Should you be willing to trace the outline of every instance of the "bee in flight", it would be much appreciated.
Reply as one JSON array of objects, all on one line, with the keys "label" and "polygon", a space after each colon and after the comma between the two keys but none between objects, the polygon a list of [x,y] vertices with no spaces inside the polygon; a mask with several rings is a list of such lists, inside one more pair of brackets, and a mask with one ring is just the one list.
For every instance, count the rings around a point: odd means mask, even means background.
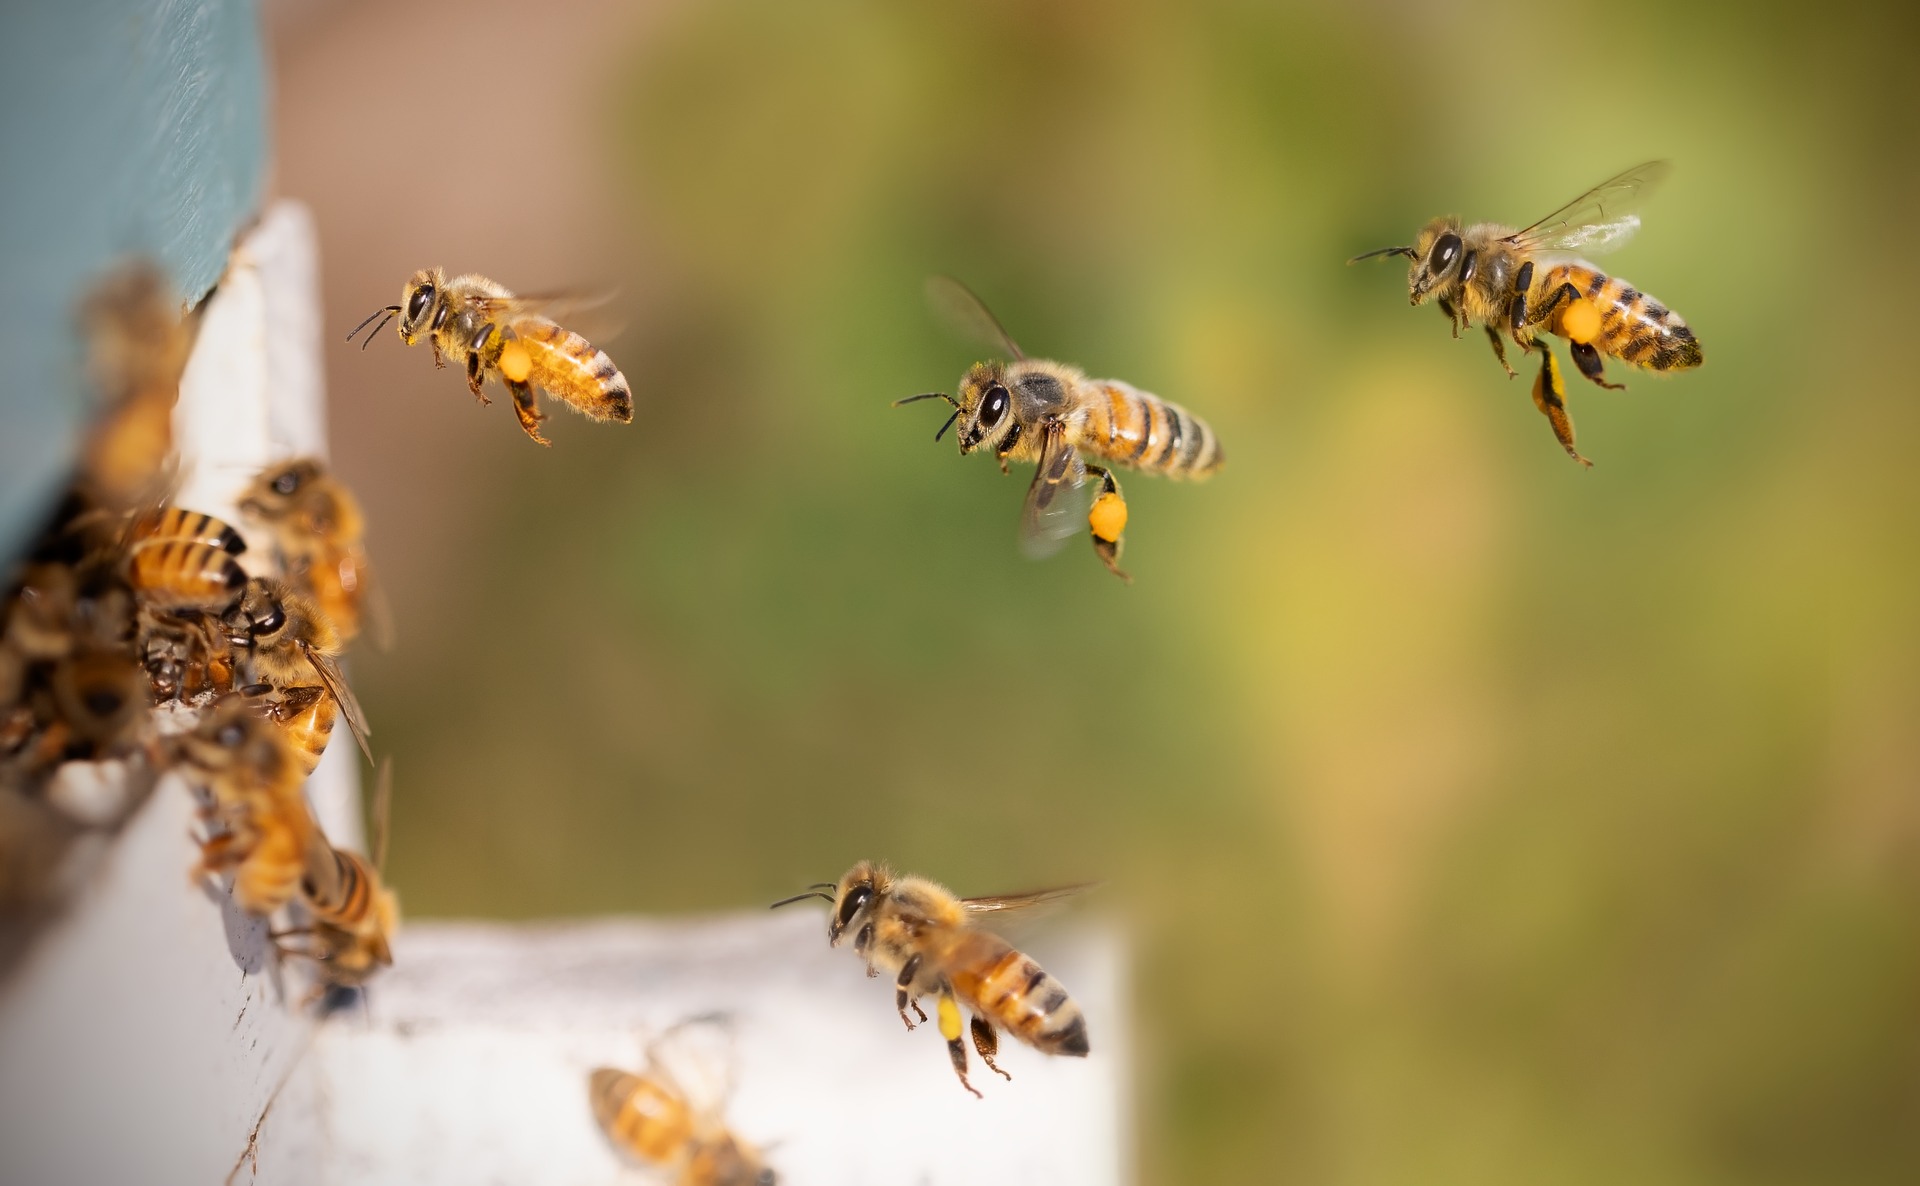
[{"label": "bee in flight", "polygon": [[552,316],[583,303],[559,298],[516,296],[491,279],[472,273],[448,279],[441,268],[416,271],[404,288],[401,303],[377,310],[348,335],[348,341],[379,319],[365,341],[369,344],[388,320],[398,317],[398,335],[409,347],[426,336],[439,367],[450,357],[464,363],[471,392],[483,404],[491,403],[482,390],[487,378],[498,378],[510,392],[521,427],[536,444],[549,445],[537,428],[543,417],[533,388],[537,387],[593,420],[632,422],[632,395],[626,379],[610,358],[580,335],[559,325]]},{"label": "bee in flight", "polygon": [[733,1132],[723,1118],[725,1092],[716,1090],[692,1059],[697,1049],[677,1041],[695,1024],[721,1022],[719,1016],[705,1016],[682,1022],[663,1033],[647,1048],[645,1069],[638,1073],[607,1067],[594,1068],[589,1077],[589,1104],[602,1130],[622,1152],[641,1163],[670,1172],[675,1186],[774,1186],[778,1178],[760,1151]]},{"label": "bee in flight", "polygon": [[939,1031],[947,1042],[951,1063],[964,1088],[979,1097],[967,1078],[968,1060],[962,1040],[961,1007],[970,1011],[972,1045],[990,1070],[1011,1079],[996,1063],[997,1026],[1044,1053],[1083,1057],[1090,1052],[1083,1013],[1060,983],[1004,939],[975,925],[979,915],[1020,910],[1058,900],[1088,887],[1077,885],[1026,894],[962,899],[929,879],[897,875],[885,866],[863,860],[836,883],[819,883],[803,893],[773,904],[775,908],[815,897],[832,904],[827,937],[834,948],[850,937],[855,953],[867,961],[869,977],[885,971],[896,979],[896,1009],[909,1031],[917,1027],[906,1011],[911,1006],[921,1022],[928,1020],[917,999],[934,994]]},{"label": "bee in flight", "polygon": [[1465,226],[1453,215],[1434,219],[1421,230],[1413,245],[1377,249],[1348,261],[1397,255],[1409,257],[1409,298],[1415,307],[1432,299],[1448,318],[1454,337],[1477,321],[1483,325],[1496,357],[1510,378],[1516,373],[1507,361],[1503,333],[1528,352],[1539,348],[1543,357],[1532,395],[1566,453],[1585,467],[1592,464],[1577,451],[1560,372],[1549,346],[1536,340],[1542,332],[1564,338],[1579,372],[1604,389],[1624,388],[1604,378],[1603,355],[1651,371],[1686,370],[1703,363],[1702,346],[1682,318],[1656,300],[1581,258],[1618,247],[1641,225],[1635,208],[1669,172],[1667,162],[1655,161],[1625,171],[1522,230],[1488,222]]},{"label": "bee in flight", "polygon": [[[928,281],[928,295],[936,310],[965,334],[1007,355],[1009,362],[978,362],[961,378],[958,397],[935,391],[895,401],[895,406],[927,399],[945,399],[955,410],[935,436],[936,441],[955,425],[960,454],[991,447],[1004,473],[1010,460],[1037,463],[1021,518],[1020,537],[1024,552],[1035,558],[1049,555],[1085,524],[1097,555],[1114,575],[1130,580],[1118,565],[1128,513],[1114,470],[1121,466],[1183,479],[1205,479],[1220,467],[1224,456],[1212,428],[1182,407],[1117,380],[1089,379],[1081,370],[1061,363],[1027,358],[979,298],[956,280],[941,275]],[[1090,476],[1098,486],[1088,506]]]}]

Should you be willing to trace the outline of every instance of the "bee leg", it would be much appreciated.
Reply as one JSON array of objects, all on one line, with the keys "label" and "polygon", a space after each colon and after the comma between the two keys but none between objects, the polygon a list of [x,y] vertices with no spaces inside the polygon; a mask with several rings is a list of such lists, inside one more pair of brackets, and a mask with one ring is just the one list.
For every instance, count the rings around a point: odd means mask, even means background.
[{"label": "bee leg", "polygon": [[1565,406],[1565,389],[1556,359],[1550,347],[1543,343],[1539,346],[1543,357],[1541,372],[1533,387],[1533,399],[1540,412],[1547,417],[1556,437],[1569,456],[1585,467],[1591,468],[1592,463],[1577,451],[1574,441],[1574,428]]},{"label": "bee leg", "polygon": [[1498,330],[1493,325],[1489,324],[1484,327],[1497,359],[1510,379],[1518,374],[1508,362],[1504,342]]},{"label": "bee leg", "polygon": [[1576,365],[1584,376],[1604,389],[1619,390],[1626,388],[1624,384],[1610,383],[1605,379],[1602,360],[1598,352],[1589,342],[1569,342],[1569,348]]},{"label": "bee leg", "polygon": [[961,1039],[962,1029],[961,1013],[950,986],[942,982],[937,1007],[938,1022],[941,1035],[946,1038],[952,1066],[963,1087],[977,1098],[983,1098],[980,1092],[972,1086],[967,1077],[967,1058],[965,1046]]},{"label": "bee leg", "polygon": [[997,1033],[991,1024],[980,1015],[976,1014],[970,1018],[970,1028],[974,1046],[985,1064],[990,1070],[1011,1081],[1011,1075],[997,1066],[994,1057],[997,1051]]},{"label": "bee leg", "polygon": [[483,361],[479,351],[470,351],[467,356],[466,368],[470,391],[482,405],[490,405],[490,399],[483,393]]},{"label": "bee leg", "polygon": [[915,1001],[910,996],[910,988],[919,970],[922,958],[916,953],[905,961],[896,980],[896,1008],[903,1023],[909,1031],[916,1029],[916,1022],[908,1018],[906,1011],[908,1005],[912,1004],[921,1021],[925,1022],[926,1016]]},{"label": "bee leg", "polygon": [[536,397],[530,385],[523,381],[518,382],[507,380],[507,385],[512,395],[516,414],[523,429],[533,441],[544,446],[551,444],[540,434],[537,425],[545,417],[539,412]]},{"label": "bee leg", "polygon": [[1443,296],[1436,299],[1437,305],[1449,321],[1453,337],[1457,339],[1460,335],[1460,316],[1450,298]]},{"label": "bee leg", "polygon": [[1125,500],[1111,471],[1103,467],[1087,465],[1087,473],[1099,477],[1100,487],[1088,513],[1090,537],[1097,555],[1110,572],[1130,585],[1131,577],[1118,566],[1124,542],[1123,535],[1128,516]]}]

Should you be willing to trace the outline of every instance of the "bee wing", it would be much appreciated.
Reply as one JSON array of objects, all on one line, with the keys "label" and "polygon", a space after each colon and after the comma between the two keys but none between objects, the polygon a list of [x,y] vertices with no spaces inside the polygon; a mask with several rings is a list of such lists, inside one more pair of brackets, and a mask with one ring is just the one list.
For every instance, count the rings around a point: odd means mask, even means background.
[{"label": "bee wing", "polygon": [[1023,508],[1020,537],[1023,553],[1030,558],[1041,559],[1058,551],[1064,541],[1085,528],[1091,491],[1086,482],[1086,468],[1076,449],[1066,442],[1064,424],[1051,418],[1044,422],[1041,454]]},{"label": "bee wing", "polygon": [[311,648],[303,648],[304,654],[328,691],[333,697],[369,763],[373,762],[369,743],[370,731],[362,709],[333,659]]},{"label": "bee wing", "polygon": [[970,915],[991,913],[1002,914],[1029,910],[1056,903],[1096,887],[1099,882],[1083,882],[1040,890],[1007,895],[994,895],[962,899],[962,905]]},{"label": "bee wing", "polygon": [[980,298],[957,279],[944,275],[933,275],[925,283],[926,300],[937,319],[970,343],[1002,351],[1015,360],[1024,359],[1024,354]]},{"label": "bee wing", "polygon": [[586,336],[601,339],[617,337],[624,325],[613,309],[618,293],[611,290],[582,292],[564,291],[473,298],[474,303],[480,305],[494,318],[508,322],[525,318],[534,318],[560,324]]},{"label": "bee wing", "polygon": [[1508,237],[1507,241],[1533,252],[1563,252],[1594,254],[1614,249],[1624,244],[1641,225],[1635,210],[1671,170],[1668,162],[1655,160],[1636,166],[1598,185],[1532,225]]},{"label": "bee wing", "polygon": [[390,653],[394,649],[397,629],[392,604],[383,584],[377,580],[373,566],[363,550],[351,559],[360,587],[361,606],[373,644],[381,653]]},{"label": "bee wing", "polygon": [[674,1090],[695,1114],[718,1120],[733,1090],[733,1067],[737,1061],[735,1025],[731,1016],[721,1011],[687,1017],[658,1032],[645,1046],[646,1072]]}]

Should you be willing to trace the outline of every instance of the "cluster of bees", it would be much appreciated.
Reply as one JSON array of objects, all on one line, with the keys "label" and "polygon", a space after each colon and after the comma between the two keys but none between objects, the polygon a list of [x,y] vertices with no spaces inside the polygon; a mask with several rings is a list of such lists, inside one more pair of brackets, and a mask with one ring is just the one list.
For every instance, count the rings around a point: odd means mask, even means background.
[{"label": "cluster of bees", "polygon": [[[234,902],[271,923],[296,904],[305,924],[273,933],[282,950],[311,956],[326,983],[355,986],[392,960],[388,940],[398,922],[395,899],[367,858],[331,844],[307,803],[304,787],[342,717],[366,752],[368,727],[337,663],[372,606],[361,511],[351,493],[314,458],[294,458],[259,472],[237,501],[257,549],[233,525],[170,501],[175,482],[170,422],[191,333],[155,273],[134,268],[103,287],[87,309],[95,383],[108,409],[86,448],[78,477],[15,573],[0,612],[0,798],[11,818],[58,819],[64,785],[91,774],[129,789],[118,814],[130,809],[163,773],[176,772],[199,795],[205,835],[193,875],[230,877]],[[48,829],[0,828],[14,910],[36,904],[24,876]],[[68,821],[74,826],[118,822],[112,817]]]}]

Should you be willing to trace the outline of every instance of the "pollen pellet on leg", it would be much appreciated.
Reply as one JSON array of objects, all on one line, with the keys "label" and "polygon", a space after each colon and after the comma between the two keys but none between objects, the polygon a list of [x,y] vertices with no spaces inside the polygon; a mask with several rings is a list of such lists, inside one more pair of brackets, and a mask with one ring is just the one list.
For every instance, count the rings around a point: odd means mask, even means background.
[{"label": "pollen pellet on leg", "polygon": [[1088,519],[1091,532],[1096,538],[1109,542],[1118,541],[1125,528],[1128,517],[1127,507],[1121,496],[1111,490],[1099,495],[1090,509]]},{"label": "pollen pellet on leg", "polygon": [[525,382],[531,371],[531,355],[519,341],[509,341],[502,348],[497,365],[503,376],[511,382]]},{"label": "pollen pellet on leg", "polygon": [[1575,299],[1567,304],[1559,316],[1559,334],[1571,342],[1589,343],[1599,334],[1601,323],[1601,314],[1592,301],[1585,299]]}]

